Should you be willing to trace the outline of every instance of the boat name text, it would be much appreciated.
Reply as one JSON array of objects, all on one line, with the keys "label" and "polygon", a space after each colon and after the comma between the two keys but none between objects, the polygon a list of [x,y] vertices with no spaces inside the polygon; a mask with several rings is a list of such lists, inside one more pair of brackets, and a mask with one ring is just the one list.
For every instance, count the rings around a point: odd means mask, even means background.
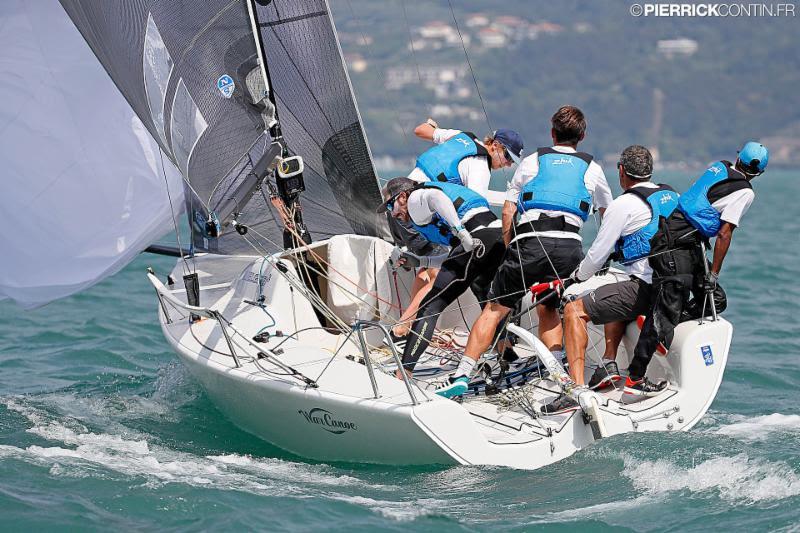
[{"label": "boat name text", "polygon": [[305,418],[307,422],[321,426],[325,430],[334,434],[341,434],[349,430],[358,430],[357,425],[353,422],[335,419],[333,414],[326,410],[321,408],[314,408],[309,411],[299,410],[298,412]]}]

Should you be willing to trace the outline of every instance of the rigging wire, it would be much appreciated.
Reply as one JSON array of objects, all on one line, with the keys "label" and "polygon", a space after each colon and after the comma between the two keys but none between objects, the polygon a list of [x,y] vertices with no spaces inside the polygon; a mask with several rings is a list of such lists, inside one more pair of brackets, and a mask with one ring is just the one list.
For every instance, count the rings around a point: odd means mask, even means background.
[{"label": "rigging wire", "polygon": [[401,4],[402,9],[407,32],[408,33],[409,45],[411,52],[413,62],[415,63],[416,71],[418,75],[418,80],[421,86],[422,84],[422,79],[419,64],[416,57],[416,53],[413,41],[413,38],[408,18],[405,0],[399,0]]},{"label": "rigging wire", "polygon": [[[406,131],[406,129],[402,123],[399,111],[396,105],[392,106],[390,105],[394,111],[397,124],[400,127],[404,143],[407,149],[411,150],[411,148]],[[362,45],[368,50],[370,50],[370,46],[363,31],[359,28],[359,33],[362,39]],[[354,19],[360,20],[357,17],[352,5],[351,0],[347,0],[347,3]],[[387,85],[382,71],[379,71],[379,78],[384,87]],[[382,94],[386,95],[386,91],[382,91]],[[369,57],[371,61],[375,58]]]},{"label": "rigging wire", "polygon": [[463,37],[461,33],[451,0],[447,0],[450,10],[465,56],[469,69],[473,79],[486,121],[490,131],[493,131],[486,107],[479,87],[478,82],[471,63]]},{"label": "rigging wire", "polygon": [[170,206],[172,222],[175,230],[179,253],[184,265],[184,274],[191,272],[191,270],[185,257],[180,237],[180,233],[177,222],[173,202],[171,196],[168,179],[167,177],[163,159],[163,152],[159,144],[159,153],[163,177],[165,182],[165,186]]}]

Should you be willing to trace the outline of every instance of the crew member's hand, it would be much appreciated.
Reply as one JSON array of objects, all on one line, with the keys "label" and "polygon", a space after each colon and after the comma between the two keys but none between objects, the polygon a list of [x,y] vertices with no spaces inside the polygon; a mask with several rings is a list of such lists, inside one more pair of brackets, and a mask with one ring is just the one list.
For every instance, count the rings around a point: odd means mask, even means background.
[{"label": "crew member's hand", "polygon": [[716,290],[718,281],[719,274],[709,271],[705,276],[703,283],[703,289],[707,292],[712,292]]},{"label": "crew member's hand", "polygon": [[429,117],[426,122],[429,125],[435,129],[437,129],[439,128],[438,124],[433,118]]},{"label": "crew member's hand", "polygon": [[571,283],[580,283],[587,280],[580,279],[579,275],[578,275],[580,267],[579,265],[569,276],[568,279]]},{"label": "crew member's hand", "polygon": [[403,255],[406,251],[405,249],[398,246],[395,246],[391,253],[389,261],[394,268],[397,268],[402,266],[401,260]]},{"label": "crew member's hand", "polygon": [[416,268],[421,266],[421,262],[420,258],[410,252],[404,251],[401,255],[399,261],[402,262],[401,266],[407,270],[409,270],[412,268]]},{"label": "crew member's hand", "polygon": [[464,228],[460,227],[456,235],[460,241],[462,246],[466,252],[470,252],[474,249],[475,245],[475,241],[470,233]]}]

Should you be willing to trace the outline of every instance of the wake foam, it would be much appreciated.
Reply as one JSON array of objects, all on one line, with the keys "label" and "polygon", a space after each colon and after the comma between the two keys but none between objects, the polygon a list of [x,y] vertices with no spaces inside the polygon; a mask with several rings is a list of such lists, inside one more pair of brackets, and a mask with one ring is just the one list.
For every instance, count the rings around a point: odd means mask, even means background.
[{"label": "wake foam", "polygon": [[684,468],[668,460],[642,461],[624,456],[625,467],[623,474],[630,479],[635,489],[654,495],[685,490],[695,493],[705,493],[713,492],[726,501],[752,503],[782,499],[800,495],[800,478],[787,464],[750,459],[746,454],[742,453],[731,457],[719,457],[706,460],[689,468]]},{"label": "wake foam", "polygon": [[387,491],[398,487],[370,483],[348,475],[338,475],[330,466],[296,463],[275,458],[259,458],[236,454],[200,456],[151,444],[146,437],[136,433],[121,435],[93,432],[72,418],[60,419],[19,399],[2,399],[8,409],[24,416],[32,426],[25,431],[57,444],[51,446],[32,445],[25,448],[0,444],[0,458],[13,458],[50,469],[50,474],[56,476],[75,477],[119,475],[127,477],[145,478],[145,485],[156,486],[168,483],[180,483],[198,487],[212,487],[218,490],[241,491],[269,496],[322,497],[364,505],[377,512],[398,518],[410,516],[412,503],[365,499],[363,503],[345,494],[329,493],[331,487],[356,487],[360,490]]},{"label": "wake foam", "polygon": [[711,433],[752,441],[757,440],[764,440],[777,433],[800,434],[800,415],[786,415],[777,413],[754,417],[747,417],[736,415],[731,417],[732,423],[708,430]]}]

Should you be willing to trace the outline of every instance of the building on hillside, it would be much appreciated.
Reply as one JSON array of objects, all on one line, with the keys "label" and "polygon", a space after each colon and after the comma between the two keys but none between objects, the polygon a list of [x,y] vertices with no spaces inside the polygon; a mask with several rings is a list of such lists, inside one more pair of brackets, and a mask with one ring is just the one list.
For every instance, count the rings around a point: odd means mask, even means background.
[{"label": "building on hillside", "polygon": [[483,27],[488,25],[490,21],[487,15],[483,13],[474,13],[467,16],[465,22],[465,26],[469,28]]},{"label": "building on hillside", "polygon": [[564,31],[564,27],[558,24],[546,21],[542,21],[534,24],[529,25],[531,30],[538,34],[543,34],[552,35],[560,33]]},{"label": "building on hillside", "polygon": [[430,107],[430,115],[440,121],[444,119],[456,119],[474,121],[479,121],[484,118],[481,109],[463,105],[445,104],[436,104]]},{"label": "building on hillside", "polygon": [[342,32],[338,32],[337,35],[341,44],[354,44],[360,46],[367,46],[372,45],[374,41],[373,37],[364,33],[360,32],[356,33]]},{"label": "building on hillside", "polygon": [[669,59],[679,55],[688,57],[696,53],[699,47],[696,40],[685,38],[676,38],[678,39],[660,40],[657,43],[657,51]]},{"label": "building on hillside", "polygon": [[[443,21],[432,21],[422,26],[411,30],[412,38],[408,48],[413,46],[414,50],[437,50],[447,46],[461,46],[461,39],[456,29]],[[469,45],[469,35],[463,35],[465,45]]]},{"label": "building on hillside", "polygon": [[414,66],[393,67],[386,70],[385,85],[386,90],[400,90],[409,85],[417,85],[421,83],[423,87],[436,91],[446,91],[442,94],[458,95],[458,88],[465,85],[464,81],[467,69],[466,65],[437,65],[433,66],[419,66],[419,70]]},{"label": "building on hillside", "polygon": [[586,33],[590,32],[592,30],[592,26],[586,22],[575,22],[572,27],[574,32],[579,34]]},{"label": "building on hillside", "polygon": [[509,40],[506,33],[494,27],[486,27],[479,30],[478,35],[481,45],[487,48],[500,48],[506,46]]},{"label": "building on hillside", "polygon": [[344,57],[349,70],[356,73],[361,73],[367,70],[368,66],[367,62],[361,54],[345,54]]}]

